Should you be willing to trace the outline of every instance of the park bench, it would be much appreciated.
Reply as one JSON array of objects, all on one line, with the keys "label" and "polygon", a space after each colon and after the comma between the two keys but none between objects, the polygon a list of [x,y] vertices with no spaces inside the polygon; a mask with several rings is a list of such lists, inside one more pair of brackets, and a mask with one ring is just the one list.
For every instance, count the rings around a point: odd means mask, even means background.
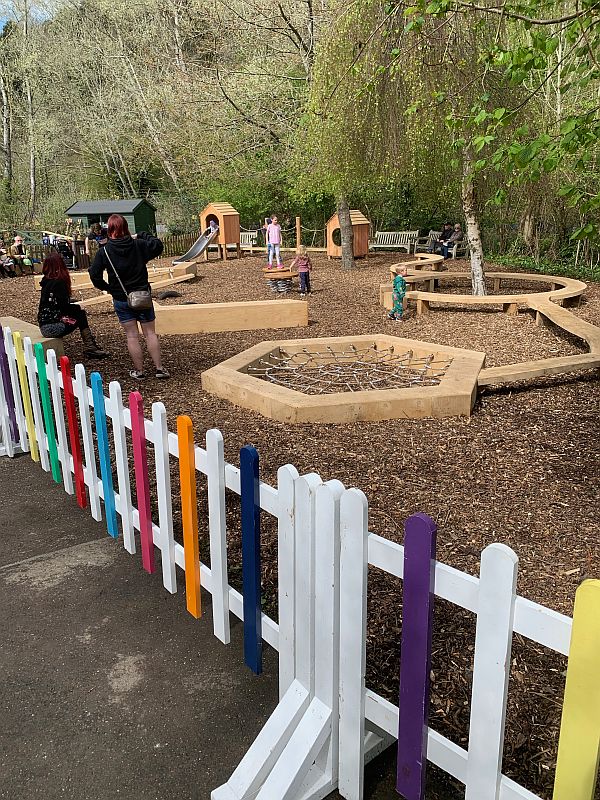
[{"label": "park bench", "polygon": [[250,254],[253,255],[253,247],[257,246],[258,236],[258,231],[240,231],[240,247],[245,250],[249,250]]},{"label": "park bench", "polygon": [[438,239],[442,231],[430,230],[428,236],[417,237],[413,244],[413,253],[424,252],[428,252],[433,245],[433,242]]},{"label": "park bench", "polygon": [[375,239],[371,246],[371,250],[384,249],[393,249],[404,250],[410,254],[413,243],[417,240],[419,231],[415,231],[385,232],[377,231],[375,235]]},{"label": "park bench", "polygon": [[[417,238],[413,246],[413,252],[427,252],[432,248],[434,243],[441,235],[440,231],[430,230],[427,236]],[[466,236],[461,242],[456,242],[452,248],[448,252],[449,257],[454,259],[456,258],[469,257],[470,249]]]},{"label": "park bench", "polygon": [[467,258],[470,253],[470,247],[466,237],[460,241],[455,243],[452,249],[451,248],[448,252],[449,257],[453,259],[460,258]]}]

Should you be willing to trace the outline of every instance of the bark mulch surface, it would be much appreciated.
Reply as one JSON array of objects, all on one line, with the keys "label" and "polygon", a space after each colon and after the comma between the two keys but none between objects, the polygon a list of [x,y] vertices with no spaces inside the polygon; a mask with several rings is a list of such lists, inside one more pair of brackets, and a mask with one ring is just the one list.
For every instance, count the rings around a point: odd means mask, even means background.
[{"label": "bark mulch surface", "polygon": [[[125,393],[139,387],[149,413],[152,401],[164,401],[173,431],[178,413],[191,416],[199,443],[208,428],[217,427],[224,433],[226,459],[237,464],[239,447],[252,442],[261,454],[261,478],[275,485],[278,466],[292,462],[301,473],[316,471],[326,480],[334,478],[364,490],[370,502],[370,530],[401,543],[405,518],[418,510],[430,514],[438,523],[438,559],[476,576],[482,549],[496,541],[512,547],[519,557],[518,593],[570,616],[576,588],[584,577],[600,577],[598,498],[600,486],[600,382],[597,370],[481,390],[471,419],[407,420],[339,425],[287,425],[266,419],[201,391],[201,372],[262,340],[382,333],[487,352],[487,366],[579,353],[582,343],[553,329],[536,327],[530,315],[509,316],[492,309],[434,309],[430,316],[417,318],[412,305],[401,324],[389,321],[379,303],[379,284],[388,280],[388,266],[405,257],[388,254],[371,257],[352,273],[342,273],[339,262],[315,256],[308,328],[162,337],[163,360],[173,374],[168,383],[149,379],[136,385],[128,376],[129,364],[124,339],[110,304],[89,308],[90,325],[112,358],[100,365],[105,382],[119,379]],[[567,660],[515,635],[513,647],[504,765],[504,772],[544,798],[551,795]],[[463,747],[467,746],[475,618],[447,602],[436,602],[430,724]],[[369,601],[368,686],[397,703],[401,618],[401,582],[371,568]],[[262,275],[263,259],[247,257],[240,261],[201,263],[197,280],[172,287],[182,296],[164,303],[236,301],[273,298]],[[38,297],[29,278],[0,281],[0,314],[10,314],[34,322]],[[263,575],[266,610],[276,614],[276,527],[264,520]],[[237,535],[238,502],[228,499],[232,583],[240,580],[240,544]],[[600,285],[592,283],[575,313],[600,327]],[[74,363],[82,359],[81,345],[74,334],[65,346]],[[545,290],[551,286],[512,282],[500,291]],[[451,780],[443,780],[431,797],[454,797]],[[452,271],[468,271],[466,261],[451,262]],[[174,490],[178,479],[173,465]]]}]

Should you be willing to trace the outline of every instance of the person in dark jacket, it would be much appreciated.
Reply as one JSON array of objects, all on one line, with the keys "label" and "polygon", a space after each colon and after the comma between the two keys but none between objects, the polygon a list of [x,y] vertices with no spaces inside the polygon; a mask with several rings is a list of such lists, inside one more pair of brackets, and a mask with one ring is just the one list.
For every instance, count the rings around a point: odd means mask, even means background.
[{"label": "person in dark jacket", "polygon": [[[127,293],[150,289],[146,263],[162,254],[163,243],[155,237],[145,232],[138,233],[136,238],[131,237],[126,219],[115,213],[108,218],[108,239],[106,245],[97,252],[89,272],[91,280],[96,288],[109,292],[113,298],[114,309],[127,337],[127,345],[134,367],[129,374],[133,379],[142,379],[146,377],[144,370],[144,359],[138,332],[138,322],[140,323],[148,351],[154,364],[156,378],[169,378],[170,374],[162,365],[160,346],[155,329],[155,315],[154,308],[144,309],[131,309],[127,301]],[[107,273],[108,281],[103,278]]]},{"label": "person in dark jacket", "polygon": [[63,338],[78,328],[84,344],[84,354],[92,358],[105,358],[110,355],[102,350],[97,343],[89,327],[86,312],[77,304],[71,302],[71,278],[62,258],[58,253],[52,252],[44,260],[42,268],[41,293],[38,314],[38,325],[43,336],[50,338]]}]

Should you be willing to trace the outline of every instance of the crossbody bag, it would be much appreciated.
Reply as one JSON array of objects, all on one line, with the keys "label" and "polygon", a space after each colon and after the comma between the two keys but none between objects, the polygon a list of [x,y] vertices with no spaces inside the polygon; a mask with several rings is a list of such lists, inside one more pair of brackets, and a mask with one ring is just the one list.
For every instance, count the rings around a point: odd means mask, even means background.
[{"label": "crossbody bag", "polygon": [[[127,303],[130,308],[134,310],[147,310],[152,308],[152,296],[150,287],[147,289],[135,290],[128,293],[113,263],[108,252],[108,246],[105,246],[104,251],[108,259],[110,265],[127,299]],[[136,255],[139,261],[139,253],[137,249],[137,245],[133,244],[136,250]]]}]

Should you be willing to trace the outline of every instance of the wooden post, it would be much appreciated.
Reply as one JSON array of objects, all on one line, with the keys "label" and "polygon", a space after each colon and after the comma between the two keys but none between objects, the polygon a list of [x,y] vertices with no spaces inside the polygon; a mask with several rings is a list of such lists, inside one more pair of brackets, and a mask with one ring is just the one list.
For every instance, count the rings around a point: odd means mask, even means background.
[{"label": "wooden post", "polygon": [[301,238],[301,217],[297,215],[296,220],[296,252],[299,252],[299,249],[302,243]]}]

